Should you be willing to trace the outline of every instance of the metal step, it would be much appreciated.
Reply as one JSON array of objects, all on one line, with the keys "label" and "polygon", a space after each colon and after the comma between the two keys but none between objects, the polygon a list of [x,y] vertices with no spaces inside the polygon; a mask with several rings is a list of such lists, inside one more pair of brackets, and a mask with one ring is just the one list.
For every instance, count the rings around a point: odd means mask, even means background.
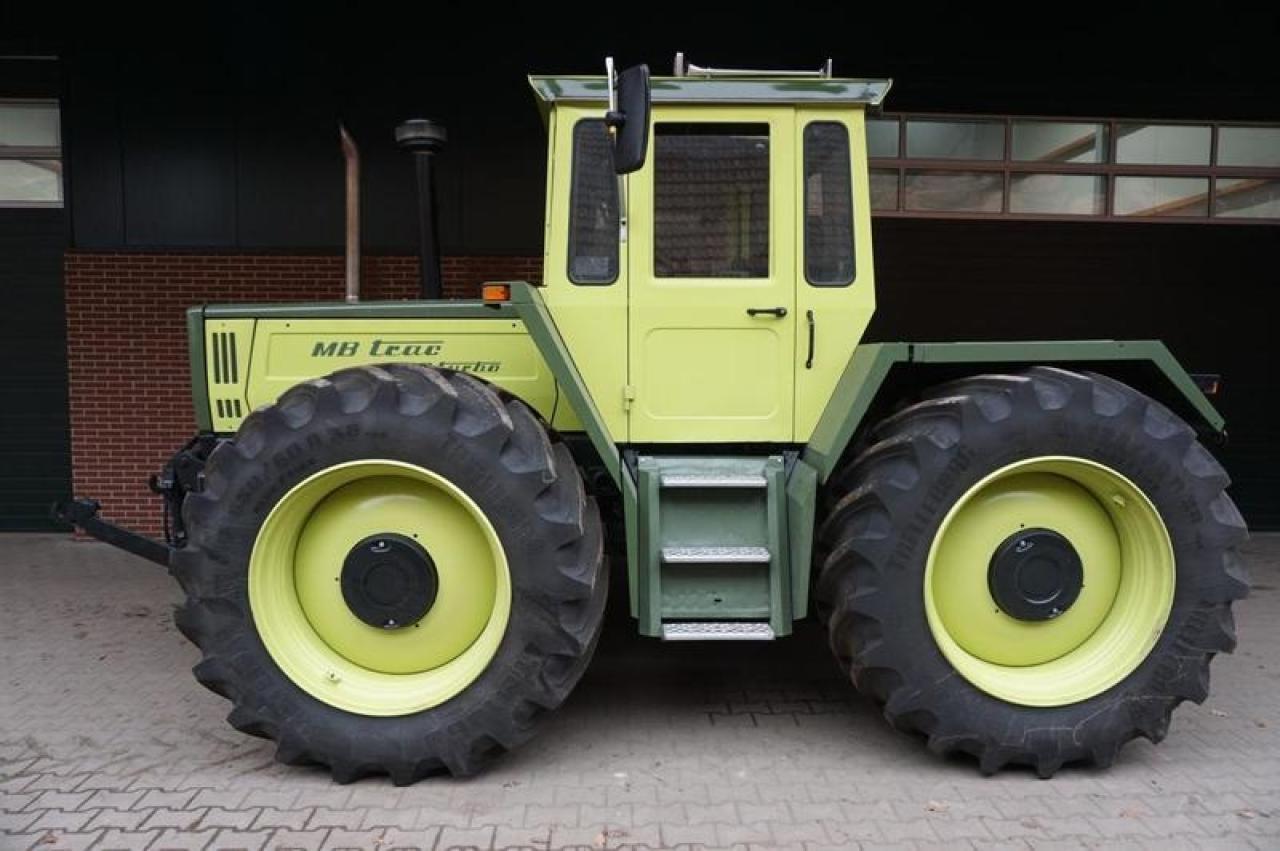
[{"label": "metal step", "polygon": [[775,632],[768,622],[720,622],[671,622],[662,624],[662,639],[669,641],[719,640],[774,640]]},{"label": "metal step", "polygon": [[663,488],[767,488],[767,480],[763,475],[751,474],[708,474],[662,473],[660,481]]},{"label": "metal step", "polygon": [[755,546],[674,546],[662,548],[662,559],[664,563],[677,564],[699,563],[728,564],[754,563],[767,564],[772,560],[768,548]]}]

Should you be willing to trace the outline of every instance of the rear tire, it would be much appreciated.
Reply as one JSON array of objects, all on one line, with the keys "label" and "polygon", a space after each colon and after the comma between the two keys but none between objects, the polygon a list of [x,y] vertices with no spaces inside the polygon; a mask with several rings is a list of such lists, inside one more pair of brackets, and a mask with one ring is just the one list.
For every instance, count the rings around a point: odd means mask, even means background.
[{"label": "rear tire", "polygon": [[[925,736],[934,753],[969,753],[988,774],[1007,764],[1026,764],[1046,778],[1068,761],[1110,764],[1123,744],[1139,735],[1158,743],[1166,734],[1172,710],[1183,700],[1203,701],[1208,693],[1208,662],[1236,645],[1230,602],[1247,594],[1247,576],[1235,549],[1248,533],[1226,490],[1229,478],[1182,420],[1137,390],[1102,376],[1040,367],[1015,375],[986,375],[947,384],[878,425],[864,450],[835,474],[828,485],[828,513],[818,532],[817,606],[826,621],[833,649],[859,690],[881,703],[892,726]],[[1034,600],[1012,600],[1004,579],[1010,550],[991,546],[1008,530],[1018,553],[1060,538],[1043,517],[1058,518],[1084,557],[1063,556],[1053,577],[1066,577],[1083,562],[1083,575],[1058,608],[1036,610]]]},{"label": "rear tire", "polygon": [[[206,463],[204,489],[187,497],[182,510],[190,541],[175,554],[173,571],[188,596],[175,617],[180,630],[202,650],[197,679],[234,704],[228,721],[242,731],[277,741],[276,758],[289,764],[325,764],[340,783],[371,774],[388,774],[399,785],[436,773],[473,774],[494,756],[529,739],[540,716],[560,705],[586,669],[599,635],[608,584],[599,516],[568,451],[525,404],[465,374],[408,365],[354,368],[299,385],[246,419],[235,438],[220,445]],[[420,598],[427,608],[412,625],[389,622],[381,630],[342,607],[347,584],[346,540],[365,537],[372,522],[376,535],[419,539],[440,589]],[[454,639],[459,619],[479,636],[445,652],[437,645]],[[424,517],[414,499],[433,500],[448,512]],[[379,506],[394,495],[411,509],[398,515]]]}]

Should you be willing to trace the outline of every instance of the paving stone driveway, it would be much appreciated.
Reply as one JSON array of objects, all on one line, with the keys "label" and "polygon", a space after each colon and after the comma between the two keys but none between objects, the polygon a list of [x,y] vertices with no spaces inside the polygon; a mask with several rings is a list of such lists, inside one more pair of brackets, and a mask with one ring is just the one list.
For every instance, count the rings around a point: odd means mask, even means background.
[{"label": "paving stone driveway", "polygon": [[1020,770],[982,779],[970,762],[938,762],[916,741],[891,731],[836,673],[818,629],[775,644],[666,645],[633,637],[625,617],[612,622],[589,674],[565,707],[546,723],[537,739],[480,777],[465,781],[434,779],[400,790],[380,778],[338,787],[317,771],[276,765],[269,743],[239,735],[223,722],[228,704],[196,684],[188,671],[198,656],[171,624],[177,589],[163,571],[98,544],[51,536],[0,536],[0,849],[366,849],[702,847],[825,848],[1280,847],[1280,536],[1259,536],[1246,547],[1256,592],[1237,607],[1241,649],[1214,664],[1213,695],[1203,707],[1183,705],[1163,746],[1131,743],[1110,772],[1070,767],[1048,782]]}]

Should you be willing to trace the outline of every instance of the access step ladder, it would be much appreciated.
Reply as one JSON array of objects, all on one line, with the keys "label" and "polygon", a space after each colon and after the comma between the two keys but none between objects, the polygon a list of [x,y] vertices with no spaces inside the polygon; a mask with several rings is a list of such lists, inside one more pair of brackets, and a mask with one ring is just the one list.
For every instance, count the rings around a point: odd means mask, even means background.
[{"label": "access step ladder", "polygon": [[787,561],[785,469],[783,457],[671,457],[644,455],[637,457],[638,613],[641,633],[671,640],[767,640],[791,632],[791,585]]}]

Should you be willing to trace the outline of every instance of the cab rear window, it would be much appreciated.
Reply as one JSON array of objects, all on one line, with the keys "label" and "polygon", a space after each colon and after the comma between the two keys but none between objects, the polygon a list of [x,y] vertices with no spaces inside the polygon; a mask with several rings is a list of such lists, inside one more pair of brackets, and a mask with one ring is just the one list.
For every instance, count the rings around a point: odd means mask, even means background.
[{"label": "cab rear window", "polygon": [[846,286],[854,280],[853,214],[849,140],[848,129],[841,122],[809,122],[803,133],[804,202],[804,250],[806,279],[810,284],[818,286]]}]

